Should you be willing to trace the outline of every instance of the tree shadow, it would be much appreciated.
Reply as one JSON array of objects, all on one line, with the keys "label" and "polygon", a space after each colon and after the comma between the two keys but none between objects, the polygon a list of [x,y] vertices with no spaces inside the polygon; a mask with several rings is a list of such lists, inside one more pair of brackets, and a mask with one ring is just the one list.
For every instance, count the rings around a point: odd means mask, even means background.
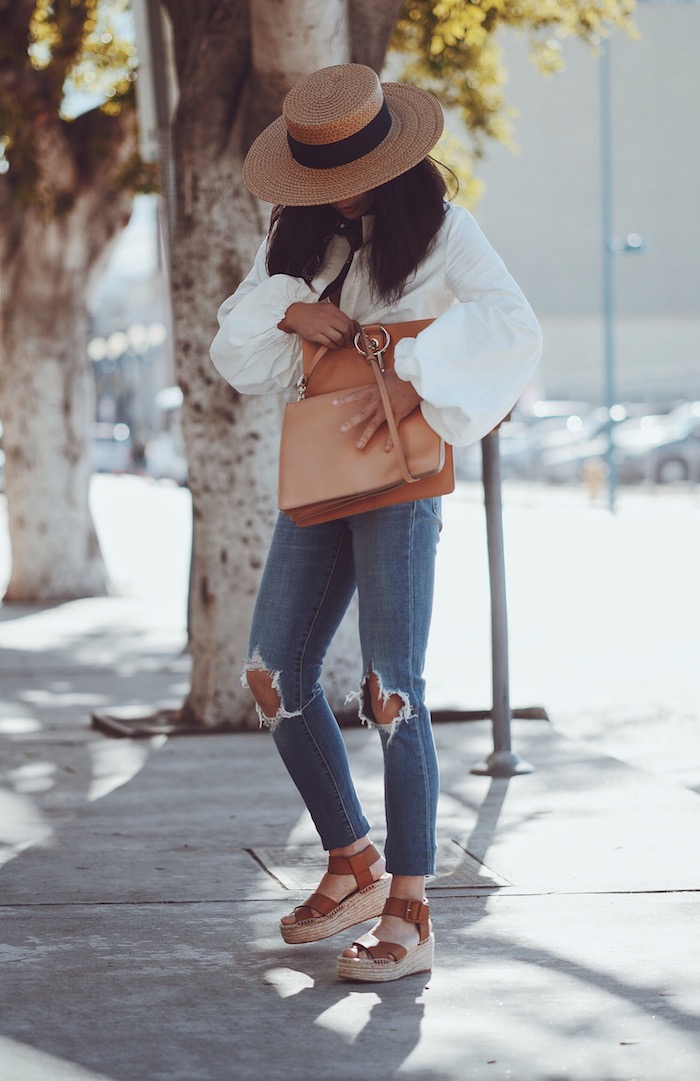
[{"label": "tree shadow", "polygon": [[[578,987],[595,989],[590,1040],[602,1040],[609,996],[660,1019],[687,1037],[697,1030],[697,1018],[663,997],[668,987],[637,985],[626,973],[579,961],[573,954],[578,942],[572,927],[572,950],[526,945],[480,921],[497,917],[503,907],[489,904],[498,891],[434,891],[439,960],[433,977],[418,975],[385,985],[340,983],[335,976],[335,956],[347,942],[333,940],[289,948],[277,938],[276,922],[289,892],[264,887],[256,869],[243,882],[244,860],[235,861],[231,847],[253,842],[256,827],[272,840],[289,838],[296,825],[287,790],[282,791],[258,734],[241,734],[225,745],[237,753],[224,757],[218,740],[173,741],[130,786],[139,798],[116,792],[93,817],[65,825],[54,839],[55,855],[36,849],[33,860],[15,860],[22,887],[20,904],[7,907],[6,942],[16,951],[4,992],[7,1002],[2,1028],[9,1038],[122,1081],[141,1076],[206,1077],[211,1081],[229,1081],[232,1076],[305,1078],[334,1076],[339,1081],[382,1081],[406,1074],[416,1081],[445,1081],[468,1076],[467,1060],[485,1014],[465,1010],[471,994],[483,1002],[502,993],[502,974],[493,980],[490,965],[506,964],[514,993],[505,1019],[541,1036],[543,1047],[551,1033],[570,1041]],[[486,861],[499,830],[510,781],[491,778],[476,805],[461,801],[473,820],[465,845],[475,858]],[[544,1010],[521,973],[527,972],[575,1000],[565,1017]],[[65,874],[78,880],[60,904],[51,891]],[[222,864],[232,868],[219,893],[205,881]],[[61,1011],[45,1009],[51,987],[61,989]],[[123,875],[139,892],[114,891]],[[428,1053],[435,1059],[433,1067],[413,1069]],[[30,900],[30,888],[40,883],[44,893]],[[257,820],[250,808],[265,804]],[[506,903],[514,909],[518,902],[511,893]],[[545,1065],[533,1076],[546,1077]]]},{"label": "tree shadow", "polygon": [[[507,958],[508,962],[530,966],[539,971],[564,972],[568,977],[633,1005],[648,1015],[649,1019],[661,1019],[681,1032],[694,1036],[697,1041],[700,1030],[700,1014],[676,1008],[667,1000],[668,992],[665,985],[658,984],[641,986],[619,978],[609,972],[601,972],[566,955],[543,948],[536,948],[516,943],[509,939],[494,935],[481,938],[478,944],[478,954],[490,958]],[[542,1017],[543,1033],[551,1027],[552,1017]],[[460,967],[447,955],[443,961],[446,968]]]}]

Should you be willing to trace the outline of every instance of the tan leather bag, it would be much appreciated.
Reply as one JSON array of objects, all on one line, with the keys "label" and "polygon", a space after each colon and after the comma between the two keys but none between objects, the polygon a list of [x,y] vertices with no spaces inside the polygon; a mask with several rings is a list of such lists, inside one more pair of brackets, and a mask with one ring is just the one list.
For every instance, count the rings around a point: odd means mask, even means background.
[{"label": "tan leather bag", "polygon": [[[397,425],[383,378],[384,370],[393,368],[395,343],[403,337],[414,337],[433,320],[418,320],[398,324],[359,326],[353,345],[332,352],[304,341],[302,378],[298,382],[299,398],[285,408],[280,450],[279,507],[301,527],[361,513],[382,506],[447,494],[455,488],[452,448],[429,426],[418,408]],[[386,428],[382,425],[362,451],[356,447],[357,429],[342,433],[339,427],[357,411],[357,402],[335,407],[331,404],[340,392],[370,385],[373,378],[380,391],[394,448],[386,452]]]}]

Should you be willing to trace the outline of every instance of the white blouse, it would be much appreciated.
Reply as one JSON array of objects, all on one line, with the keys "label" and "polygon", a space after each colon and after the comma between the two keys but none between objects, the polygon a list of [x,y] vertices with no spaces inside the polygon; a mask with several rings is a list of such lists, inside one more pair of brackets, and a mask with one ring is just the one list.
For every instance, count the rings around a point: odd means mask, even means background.
[{"label": "white blouse", "polygon": [[[372,301],[363,249],[355,256],[342,290],[341,309],[358,323],[397,322],[435,317],[435,321],[416,337],[399,340],[395,350],[395,371],[400,378],[411,382],[422,399],[421,409],[429,425],[451,444],[466,445],[481,439],[511,410],[531,378],[541,352],[541,330],[526,299],[468,210],[448,204],[442,225],[429,252],[406,285],[399,301],[392,305]],[[310,286],[300,278],[266,273],[266,242],[261,245],[251,272],[218,310],[219,330],[211,346],[211,357],[219,373],[239,392],[255,394],[285,390],[297,381],[301,371],[301,339],[277,328],[292,302],[314,302],[340,271],[348,251],[347,241],[338,235],[330,241],[323,267]],[[371,216],[362,220],[365,240],[371,230]]]}]

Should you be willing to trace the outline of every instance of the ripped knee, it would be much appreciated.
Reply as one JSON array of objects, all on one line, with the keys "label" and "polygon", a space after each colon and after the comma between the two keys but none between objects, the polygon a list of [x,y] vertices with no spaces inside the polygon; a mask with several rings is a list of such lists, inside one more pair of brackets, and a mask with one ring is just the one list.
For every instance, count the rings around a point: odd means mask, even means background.
[{"label": "ripped knee", "polygon": [[393,738],[400,724],[415,716],[408,694],[402,691],[385,689],[380,675],[371,668],[358,690],[347,696],[346,702],[357,701],[360,720],[369,727],[376,727],[389,735],[389,744]]},{"label": "ripped knee", "polygon": [[270,719],[275,718],[282,706],[281,696],[276,686],[275,676],[270,672],[264,669],[248,669],[245,673],[246,683],[253,696],[258,707],[264,717]]},{"label": "ripped knee", "polygon": [[371,704],[374,721],[378,726],[392,725],[399,719],[400,715],[406,704],[401,696],[396,692],[385,694],[382,688],[379,678],[375,672],[371,671],[367,679],[367,688]]},{"label": "ripped knee", "polygon": [[300,711],[290,712],[286,709],[280,688],[281,673],[277,671],[269,671],[257,649],[246,664],[242,674],[242,684],[250,690],[255,700],[260,725],[268,728],[272,731],[282,719],[290,717],[298,716]]}]

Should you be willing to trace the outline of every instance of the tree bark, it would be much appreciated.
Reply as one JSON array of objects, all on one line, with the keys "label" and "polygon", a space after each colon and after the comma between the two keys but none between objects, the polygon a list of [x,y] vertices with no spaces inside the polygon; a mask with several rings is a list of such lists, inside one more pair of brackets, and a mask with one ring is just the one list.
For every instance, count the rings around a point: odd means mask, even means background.
[{"label": "tree bark", "polygon": [[[87,114],[71,124],[44,116],[35,135],[41,163],[39,190],[42,198],[23,207],[13,200],[8,179],[0,184],[0,204],[5,220],[0,260],[2,291],[0,298],[0,397],[4,430],[5,477],[13,568],[5,600],[38,603],[105,593],[108,584],[88,504],[93,407],[93,376],[86,353],[86,296],[91,274],[100,263],[114,236],[127,222],[132,200],[129,194],[115,189],[114,180],[134,150],[133,125],[129,117],[109,118]],[[88,151],[91,139],[104,122],[106,133],[100,133],[100,162],[95,168]],[[65,204],[49,209],[49,203],[64,192]]]},{"label": "tree bark", "polygon": [[[178,170],[177,223],[173,249],[172,279],[178,377],[184,393],[184,427],[194,511],[194,567],[190,614],[193,668],[191,689],[182,710],[183,721],[203,725],[226,724],[236,729],[258,726],[250,695],[240,683],[252,610],[276,513],[277,452],[282,402],[273,396],[241,397],[222,381],[209,360],[209,347],[216,330],[215,310],[247,273],[267,227],[268,209],[253,199],[242,184],[241,169],[246,150],[262,127],[280,113],[285,92],[304,74],[322,66],[383,55],[390,31],[383,11],[372,20],[370,3],[364,3],[363,37],[351,54],[350,5],[344,0],[214,0],[200,7],[181,0],[164,0],[173,25],[180,95],[174,126],[175,158]],[[339,636],[326,668],[325,687],[332,704],[342,704],[351,679],[358,680],[357,631],[353,627]]]},{"label": "tree bark", "polygon": [[371,67],[380,75],[392,33],[403,8],[404,0],[383,0],[382,4],[374,0],[348,0],[348,18],[350,31],[351,59]]}]

